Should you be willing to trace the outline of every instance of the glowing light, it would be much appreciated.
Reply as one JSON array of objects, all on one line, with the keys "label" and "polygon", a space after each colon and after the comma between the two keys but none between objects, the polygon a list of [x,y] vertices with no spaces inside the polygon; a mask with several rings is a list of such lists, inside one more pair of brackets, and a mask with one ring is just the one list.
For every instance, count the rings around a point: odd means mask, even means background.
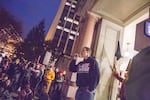
[{"label": "glowing light", "polygon": [[70,6],[73,8],[77,7],[73,4],[72,5],[68,2],[66,2],[65,5]]},{"label": "glowing light", "polygon": [[79,24],[79,22],[70,18],[64,17],[64,21],[65,20],[69,22],[73,23],[77,25]]},{"label": "glowing light", "polygon": [[79,35],[79,33],[68,29],[66,28],[60,27],[62,26],[57,25],[57,29],[63,30],[68,33],[74,34],[75,35]]},{"label": "glowing light", "polygon": [[69,38],[69,39],[74,40],[74,37],[70,35]]}]

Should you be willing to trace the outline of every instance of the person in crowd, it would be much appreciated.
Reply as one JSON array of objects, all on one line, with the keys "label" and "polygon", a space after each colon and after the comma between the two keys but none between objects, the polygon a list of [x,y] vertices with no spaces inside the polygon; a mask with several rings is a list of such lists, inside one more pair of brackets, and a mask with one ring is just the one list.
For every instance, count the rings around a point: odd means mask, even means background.
[{"label": "person in crowd", "polygon": [[59,68],[55,68],[55,72],[54,70],[55,74],[55,79],[52,81],[51,86],[49,93],[50,97],[53,97],[56,90],[55,89],[55,88],[57,84],[56,80],[59,74]]},{"label": "person in crowd", "polygon": [[62,86],[64,81],[64,77],[63,72],[64,71],[60,70],[56,78],[56,82],[55,89],[57,91],[61,91]]},{"label": "person in crowd", "polygon": [[0,100],[13,100],[13,97],[11,96],[9,91],[3,87],[3,85],[1,83],[0,90]]},{"label": "person in crowd", "polygon": [[2,73],[4,73],[8,75],[9,66],[9,62],[8,59],[4,59],[3,61],[2,59],[2,63],[0,67],[0,68],[2,71]]},{"label": "person in crowd", "polygon": [[12,82],[13,82],[15,73],[14,68],[15,60],[14,59],[10,61],[12,62],[9,63],[9,66],[8,75]]},{"label": "person in crowd", "polygon": [[7,75],[5,74],[6,75],[3,74],[1,79],[0,82],[0,100],[13,100],[12,96],[10,94],[10,87],[11,81],[9,80]]},{"label": "person in crowd", "polygon": [[43,85],[42,90],[41,94],[40,92],[39,100],[49,100],[49,96],[47,92],[47,88],[46,90],[47,86],[45,85]]},{"label": "person in crowd", "polygon": [[15,91],[19,88],[20,82],[20,78],[22,71],[22,66],[20,64],[20,59],[16,59],[15,62],[16,63],[11,64],[10,67],[9,73],[12,83],[12,90]]},{"label": "person in crowd", "polygon": [[95,95],[94,91],[97,86],[99,82],[100,76],[99,66],[98,63],[95,58],[91,57],[91,49],[87,47],[83,47],[82,51],[81,52],[81,56],[85,59],[77,64],[76,63],[77,57],[75,56],[71,62],[69,66],[69,70],[72,72],[77,72],[77,76],[76,85],[79,87],[76,93],[75,100],[94,100],[94,93]]},{"label": "person in crowd", "polygon": [[9,92],[10,90],[10,86],[11,82],[7,75],[4,75],[3,78],[2,83],[4,88],[8,90]]},{"label": "person in crowd", "polygon": [[44,80],[46,84],[47,88],[46,92],[48,93],[50,89],[52,81],[55,79],[55,73],[53,69],[52,70],[52,66],[50,66],[45,72],[44,76]]},{"label": "person in crowd", "polygon": [[21,91],[19,96],[19,100],[32,100],[33,96],[33,93],[30,87],[30,83],[28,83],[25,85],[25,89]]},{"label": "person in crowd", "polygon": [[41,90],[43,78],[45,70],[45,65],[40,64],[40,70],[39,68],[40,72],[40,76],[39,74],[37,81],[34,92],[35,92],[36,95],[39,95],[39,93]]},{"label": "person in crowd", "polygon": [[52,100],[58,99],[56,100],[61,100],[61,92],[64,81],[64,77],[63,72],[65,71],[61,70],[58,72],[56,79],[55,77],[55,84],[54,91],[55,89],[54,93],[53,91]]},{"label": "person in crowd", "polygon": [[14,75],[13,79],[13,83],[14,91],[15,91],[19,88],[21,80],[20,80],[22,72],[22,67],[24,66],[21,66],[20,59],[16,59],[16,60],[13,66]]},{"label": "person in crowd", "polygon": [[31,68],[32,74],[32,90],[34,90],[35,92],[36,86],[37,86],[39,81],[41,77],[41,73],[40,64],[38,63],[36,63],[35,67],[33,67]]},{"label": "person in crowd", "polygon": [[27,84],[27,82],[30,82],[31,76],[31,69],[32,69],[30,65],[32,63],[30,62],[29,62],[24,66],[23,73],[21,87],[21,89],[25,89],[25,84]]},{"label": "person in crowd", "polygon": [[[20,72],[21,70],[20,74],[21,73],[19,80],[19,88],[17,89],[21,88],[24,80],[24,75],[26,71],[27,68],[26,68],[28,64],[28,62],[22,58],[20,64],[21,68]],[[29,75],[27,73],[27,77],[29,77],[30,74],[31,77],[30,73]],[[29,81],[29,80],[28,79],[28,81]]]}]

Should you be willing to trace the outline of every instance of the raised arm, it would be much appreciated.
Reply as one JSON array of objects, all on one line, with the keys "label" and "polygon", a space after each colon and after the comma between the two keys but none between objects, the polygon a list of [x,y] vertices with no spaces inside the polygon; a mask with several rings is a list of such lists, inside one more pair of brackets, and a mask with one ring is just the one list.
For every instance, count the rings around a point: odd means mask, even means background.
[{"label": "raised arm", "polygon": [[76,60],[72,60],[70,63],[69,67],[69,71],[73,72],[77,72],[77,68],[78,69],[76,64]]}]

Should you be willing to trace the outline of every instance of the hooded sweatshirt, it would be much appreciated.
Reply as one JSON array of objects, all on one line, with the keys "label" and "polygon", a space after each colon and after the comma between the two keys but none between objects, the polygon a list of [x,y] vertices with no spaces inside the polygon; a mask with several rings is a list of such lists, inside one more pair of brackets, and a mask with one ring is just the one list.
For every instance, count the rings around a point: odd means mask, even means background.
[{"label": "hooded sweatshirt", "polygon": [[83,60],[83,61],[76,65],[75,64],[76,61],[74,60],[72,60],[70,64],[69,69],[71,72],[77,72],[77,78],[76,83],[78,87],[87,87],[89,91],[93,91],[95,89],[99,82],[100,76],[99,67],[97,62],[95,58],[90,57],[88,58]]}]

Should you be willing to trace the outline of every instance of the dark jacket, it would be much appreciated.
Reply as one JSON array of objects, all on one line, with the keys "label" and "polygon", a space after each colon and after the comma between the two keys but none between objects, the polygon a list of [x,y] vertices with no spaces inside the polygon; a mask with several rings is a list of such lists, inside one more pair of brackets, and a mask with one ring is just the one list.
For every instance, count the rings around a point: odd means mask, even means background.
[{"label": "dark jacket", "polygon": [[125,83],[125,92],[126,100],[150,100],[150,46],[146,48],[141,51],[135,56],[134,56],[132,61],[130,71],[129,69],[128,77],[129,77],[127,81]]},{"label": "dark jacket", "polygon": [[99,67],[97,62],[95,58],[89,57],[89,58],[84,60],[78,64],[76,66],[75,63],[77,61],[73,60],[72,60],[70,64],[69,69],[71,72],[77,72],[77,78],[76,83],[78,87],[88,87],[89,90],[92,91],[95,89],[99,82],[100,76]]},{"label": "dark jacket", "polygon": [[49,95],[46,93],[41,93],[39,97],[39,100],[49,100]]}]

